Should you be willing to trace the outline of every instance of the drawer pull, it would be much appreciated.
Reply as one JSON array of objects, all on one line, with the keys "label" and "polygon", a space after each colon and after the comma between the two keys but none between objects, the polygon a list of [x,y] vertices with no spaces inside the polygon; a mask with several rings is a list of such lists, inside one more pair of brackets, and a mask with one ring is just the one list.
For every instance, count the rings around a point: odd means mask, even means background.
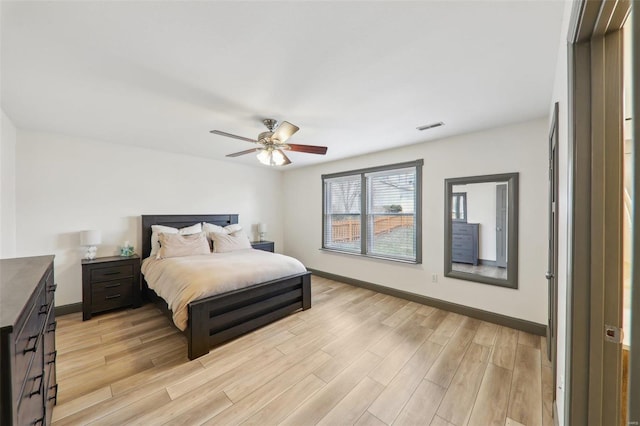
[{"label": "drawer pull", "polygon": [[39,309],[38,315],[42,315],[47,313],[48,309],[48,304],[45,304],[40,306],[40,311]]},{"label": "drawer pull", "polygon": [[49,401],[54,400],[54,405],[58,405],[57,404],[58,384],[54,384],[56,385],[52,386],[49,388],[50,390],[55,388],[55,392],[54,396],[48,397],[47,400]]},{"label": "drawer pull", "polygon": [[122,284],[120,283],[116,283],[114,284],[110,284],[105,286],[105,289],[118,287]]},{"label": "drawer pull", "polygon": [[106,272],[102,275],[109,276],[114,275],[118,275],[122,273],[119,271],[113,271],[111,272]]},{"label": "drawer pull", "polygon": [[57,288],[57,284],[53,284],[47,288],[47,291],[52,292],[54,292]]},{"label": "drawer pull", "polygon": [[107,296],[106,295],[105,300],[114,299],[121,297],[121,294],[116,294],[114,295]]},{"label": "drawer pull", "polygon": [[30,394],[29,392],[29,397],[31,397],[35,395],[38,395],[42,393],[43,383],[43,379],[44,373],[41,374],[33,378],[34,382],[39,379],[40,379],[40,382],[38,386],[37,391],[32,391]]},{"label": "drawer pull", "polygon": [[35,421],[34,421],[33,425],[35,426],[36,425],[44,425],[44,416],[40,418]]},{"label": "drawer pull", "polygon": [[54,332],[56,330],[57,326],[57,321],[55,321],[50,323],[49,323],[48,327],[46,331],[47,333]]},{"label": "drawer pull", "polygon": [[50,356],[52,356],[50,361],[47,361],[47,364],[54,364],[56,362],[57,356],[57,350],[47,354]]},{"label": "drawer pull", "polygon": [[30,336],[27,341],[27,343],[30,341],[35,339],[35,342],[32,348],[26,348],[23,350],[23,354],[25,354],[29,352],[34,352],[37,350],[38,342],[37,338],[38,340],[39,335],[34,335],[36,336]]}]

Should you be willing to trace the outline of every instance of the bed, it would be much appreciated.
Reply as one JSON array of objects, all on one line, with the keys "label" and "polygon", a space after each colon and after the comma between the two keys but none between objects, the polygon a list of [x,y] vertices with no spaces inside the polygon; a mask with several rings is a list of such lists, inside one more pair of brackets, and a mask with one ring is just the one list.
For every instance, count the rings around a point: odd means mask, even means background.
[{"label": "bed", "polygon": [[[189,302],[187,309],[187,323],[184,332],[188,340],[188,357],[192,360],[208,353],[211,348],[267,324],[271,323],[296,311],[309,309],[311,305],[311,297],[310,272],[305,272],[251,285],[247,287]],[[142,258],[146,259],[151,253],[151,225],[162,225],[178,228],[183,228],[201,222],[208,222],[222,227],[238,223],[238,214],[226,215],[217,214],[213,215],[142,215]],[[166,301],[150,288],[142,276],[142,290],[145,298],[156,303],[163,312],[172,318],[172,313]]]}]

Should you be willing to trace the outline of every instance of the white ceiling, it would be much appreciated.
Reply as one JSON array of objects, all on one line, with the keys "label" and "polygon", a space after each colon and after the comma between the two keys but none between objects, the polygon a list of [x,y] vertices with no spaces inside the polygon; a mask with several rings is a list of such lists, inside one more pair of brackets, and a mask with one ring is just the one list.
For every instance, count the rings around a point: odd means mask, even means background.
[{"label": "white ceiling", "polygon": [[[209,130],[216,129],[253,138],[264,129],[260,119],[271,117],[297,124],[301,129],[289,142],[329,146],[326,157],[290,152],[291,168],[401,146],[545,116],[549,109],[564,4],[560,1],[450,1],[415,2],[386,1],[204,2],[63,2],[1,1],[1,107],[18,128],[60,133],[113,143],[133,145],[259,166],[254,155],[227,159],[224,155],[253,147],[250,143],[210,134]],[[441,128],[419,133],[415,127],[437,121],[447,123]]]}]

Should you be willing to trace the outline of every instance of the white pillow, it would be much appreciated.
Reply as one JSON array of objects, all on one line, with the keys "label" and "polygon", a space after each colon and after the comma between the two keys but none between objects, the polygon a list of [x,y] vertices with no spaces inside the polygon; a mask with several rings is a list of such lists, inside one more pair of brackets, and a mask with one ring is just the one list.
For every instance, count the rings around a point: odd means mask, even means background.
[{"label": "white pillow", "polygon": [[151,251],[150,256],[156,255],[159,250],[160,246],[159,241],[159,234],[162,233],[172,234],[189,235],[197,233],[202,232],[202,226],[200,223],[196,223],[196,224],[186,227],[179,229],[171,227],[160,225],[152,225],[151,247]]},{"label": "white pillow", "polygon": [[211,233],[210,236],[213,242],[214,252],[218,253],[231,252],[233,251],[252,248],[252,247],[248,238],[244,233],[240,233],[236,231],[236,235],[231,235],[223,233]]},{"label": "white pillow", "polygon": [[225,232],[223,227],[213,224],[205,222],[203,222],[202,225],[202,229],[207,235],[212,232],[217,233],[223,233]]},{"label": "white pillow", "polygon": [[223,228],[225,233],[230,234],[232,234],[237,232],[241,230],[242,228],[242,226],[238,224],[232,224],[227,226],[226,226]]},{"label": "white pillow", "polygon": [[160,248],[156,256],[157,259],[161,259],[173,257],[189,256],[210,254],[209,244],[205,236],[204,232],[187,235],[182,235],[175,233],[159,233]]}]

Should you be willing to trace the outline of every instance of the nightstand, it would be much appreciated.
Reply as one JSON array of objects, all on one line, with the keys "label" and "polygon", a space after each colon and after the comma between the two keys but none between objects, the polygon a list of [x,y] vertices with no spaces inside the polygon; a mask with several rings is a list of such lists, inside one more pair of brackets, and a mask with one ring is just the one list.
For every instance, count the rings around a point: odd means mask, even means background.
[{"label": "nightstand", "polygon": [[274,252],[274,242],[270,241],[252,241],[251,244],[252,248],[255,249],[271,252]]},{"label": "nightstand", "polygon": [[140,259],[137,254],[129,257],[115,256],[98,258],[91,260],[82,259],[83,317],[83,321],[91,318],[92,314],[128,306],[137,307],[141,306],[140,271]]}]

